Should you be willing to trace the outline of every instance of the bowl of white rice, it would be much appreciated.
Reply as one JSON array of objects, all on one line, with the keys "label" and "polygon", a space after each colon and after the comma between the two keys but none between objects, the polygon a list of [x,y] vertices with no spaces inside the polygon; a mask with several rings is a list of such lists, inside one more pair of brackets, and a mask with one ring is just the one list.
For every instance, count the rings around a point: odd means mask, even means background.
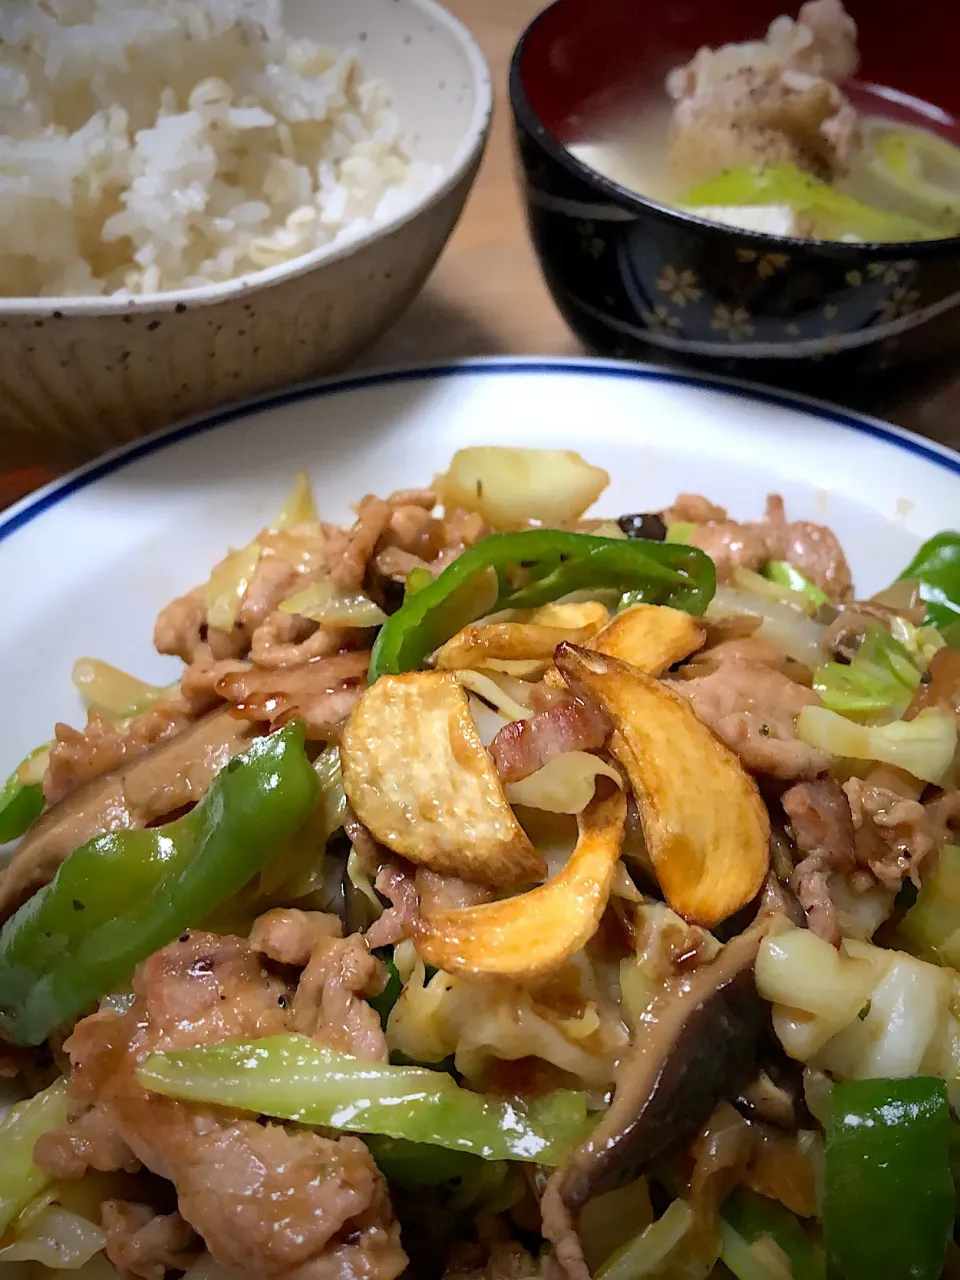
[{"label": "bowl of white rice", "polygon": [[452,231],[477,172],[490,122],[491,90],[488,66],[466,29],[433,0],[39,0],[0,6],[0,425],[5,459],[74,461],[191,414],[342,368],[391,324],[420,288]]}]

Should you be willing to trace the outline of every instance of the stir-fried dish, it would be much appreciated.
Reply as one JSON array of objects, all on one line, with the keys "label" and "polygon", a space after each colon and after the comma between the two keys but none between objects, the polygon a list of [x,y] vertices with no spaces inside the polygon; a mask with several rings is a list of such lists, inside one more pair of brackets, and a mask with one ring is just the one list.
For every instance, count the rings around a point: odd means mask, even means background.
[{"label": "stir-fried dish", "polygon": [[0,1127],[0,1275],[26,1278],[64,1268],[83,1276],[388,1280],[398,1277],[806,1280],[931,1280],[955,1274],[960,1087],[960,532],[930,538],[891,587],[858,599],[841,545],[828,527],[790,518],[774,494],[761,518],[740,523],[706,498],[684,494],[663,511],[585,520],[609,477],[571,452],[473,447],[460,452],[431,488],[363,498],[345,529],[320,520],[306,475],[299,476],[279,518],[158,616],[154,644],[184,663],[177,684],[158,689],[95,659],[80,659],[73,675],[90,711],[81,730],[60,723],[10,778],[0,797],[0,835],[17,846],[0,881],[0,1068],[14,1099]]}]

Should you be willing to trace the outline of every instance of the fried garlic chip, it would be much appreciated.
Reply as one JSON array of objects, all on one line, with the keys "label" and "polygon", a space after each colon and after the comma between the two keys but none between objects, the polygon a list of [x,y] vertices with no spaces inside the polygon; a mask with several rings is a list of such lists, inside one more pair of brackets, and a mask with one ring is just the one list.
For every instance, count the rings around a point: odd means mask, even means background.
[{"label": "fried garlic chip", "polygon": [[490,757],[481,742],[463,690],[454,674],[435,671],[383,676],[364,693],[344,728],[340,748],[344,792],[358,818],[382,844],[413,862],[442,873],[497,886],[514,886],[534,883],[546,874],[545,865],[515,818]]},{"label": "fried garlic chip", "polygon": [[673,910],[689,921],[711,929],[752,900],[761,889],[769,864],[769,815],[753,780],[743,769],[737,757],[698,720],[688,704],[655,679],[608,655],[565,645],[557,652],[557,666],[573,691],[596,699],[616,727],[610,741],[611,751],[626,772],[638,805],[647,849],[666,900]]},{"label": "fried garlic chip", "polygon": [[536,610],[528,620],[470,624],[465,627],[439,649],[436,656],[437,667],[444,670],[482,669],[490,664],[499,669],[505,664],[550,663],[557,645],[566,640],[578,644],[586,643],[609,622],[609,611],[599,602],[586,602],[581,604],[553,605]]},{"label": "fried garlic chip", "polygon": [[626,663],[649,675],[659,675],[701,648],[706,641],[706,632],[689,613],[666,606],[637,604],[619,613],[587,643],[586,647]]},{"label": "fried garlic chip", "polygon": [[[584,647],[618,659],[649,675],[660,675],[701,648],[707,639],[705,629],[688,613],[665,606],[637,604],[619,613],[591,638],[587,640]],[[557,671],[547,673],[548,683],[561,688],[564,682]]]},{"label": "fried garlic chip", "polygon": [[626,814],[626,801],[623,792],[615,789],[602,798],[596,798],[578,815],[578,843],[564,869],[548,882],[524,894],[474,907],[439,912],[422,920],[416,946],[423,960],[445,971],[525,979],[548,972],[583,947],[595,933],[608,900],[619,859]]}]

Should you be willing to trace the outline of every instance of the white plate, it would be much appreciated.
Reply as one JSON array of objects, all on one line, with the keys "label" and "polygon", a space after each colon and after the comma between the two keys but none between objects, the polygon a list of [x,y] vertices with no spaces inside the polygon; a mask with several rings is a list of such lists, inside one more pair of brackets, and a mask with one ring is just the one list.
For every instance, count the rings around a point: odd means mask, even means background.
[{"label": "white plate", "polygon": [[702,492],[744,518],[760,513],[768,490],[783,493],[790,516],[830,523],[847,549],[860,591],[871,592],[896,576],[922,538],[957,523],[960,512],[960,456],[887,425],[809,401],[736,384],[613,362],[505,359],[360,376],[299,389],[172,429],[109,456],[32,496],[0,519],[0,581],[3,585],[0,661],[7,685],[0,778],[36,744],[49,738],[54,721],[84,722],[69,678],[76,656],[98,656],[156,683],[174,679],[179,664],[152,651],[153,617],[168,600],[204,579],[227,545],[241,545],[276,512],[297,468],[308,467],[324,517],[344,521],[361,495],[427,483],[460,445],[494,443],[571,447],[611,471],[612,483],[600,502],[601,515],[658,509],[680,491]]}]

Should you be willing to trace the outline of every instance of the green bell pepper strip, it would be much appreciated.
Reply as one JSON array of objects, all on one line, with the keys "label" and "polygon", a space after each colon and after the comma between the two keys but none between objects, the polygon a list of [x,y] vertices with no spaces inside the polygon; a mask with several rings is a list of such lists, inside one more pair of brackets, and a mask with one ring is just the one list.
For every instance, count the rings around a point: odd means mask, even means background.
[{"label": "green bell pepper strip", "polygon": [[908,566],[899,576],[899,580],[909,580],[918,582],[920,595],[927,606],[926,623],[944,632],[960,622],[960,532],[947,530],[936,534],[922,545]]},{"label": "green bell pepper strip", "polygon": [[37,1044],[128,976],[136,964],[209,915],[216,906],[242,888],[308,817],[317,799],[318,780],[304,749],[303,727],[295,723],[257,741],[220,771],[205,797],[185,816],[157,829],[127,830],[96,837],[68,857],[53,880],[25,903],[0,931],[0,1035],[16,1043]]},{"label": "green bell pepper strip", "polygon": [[[789,1259],[793,1280],[823,1280],[825,1272],[825,1260],[822,1249],[806,1234],[798,1218],[781,1204],[742,1186],[736,1189],[724,1203],[722,1216],[725,1222],[747,1247],[764,1238],[770,1238]],[[729,1268],[739,1275],[738,1269],[727,1262]]]},{"label": "green bell pepper strip", "polygon": [[590,1128],[584,1093],[560,1090],[528,1102],[481,1095],[460,1087],[446,1072],[360,1060],[335,1052],[303,1036],[289,1034],[241,1044],[224,1043],[148,1057],[136,1072],[141,1086],[175,1098],[213,1103],[307,1124],[425,1143],[494,1160],[534,1161],[546,1165],[558,1165],[585,1137]]},{"label": "green bell pepper strip", "polygon": [[486,1162],[479,1156],[438,1146],[379,1135],[370,1134],[364,1138],[380,1170],[390,1183],[412,1189],[429,1186],[437,1186],[474,1176],[477,1166],[488,1167],[488,1163],[495,1168],[499,1167],[499,1162]]},{"label": "green bell pepper strip", "polygon": [[49,744],[43,744],[30,753],[10,776],[0,790],[0,844],[5,844],[21,837],[43,810],[45,802],[41,783],[24,783],[20,775],[24,765],[49,749]]},{"label": "green bell pepper strip", "polygon": [[953,1229],[956,1202],[948,1155],[950,1110],[945,1083],[929,1077],[838,1082],[830,1093],[827,1124],[823,1222],[829,1273],[845,1280],[938,1280]]},{"label": "green bell pepper strip", "polygon": [[713,562],[697,548],[638,539],[622,540],[556,530],[540,529],[514,533],[493,534],[466,550],[434,580],[407,596],[401,607],[381,628],[374,646],[370,670],[371,684],[382,675],[418,669],[432,652],[464,626],[494,609],[533,609],[578,590],[616,588],[649,603],[666,604],[700,615],[715,593],[716,577]]}]

